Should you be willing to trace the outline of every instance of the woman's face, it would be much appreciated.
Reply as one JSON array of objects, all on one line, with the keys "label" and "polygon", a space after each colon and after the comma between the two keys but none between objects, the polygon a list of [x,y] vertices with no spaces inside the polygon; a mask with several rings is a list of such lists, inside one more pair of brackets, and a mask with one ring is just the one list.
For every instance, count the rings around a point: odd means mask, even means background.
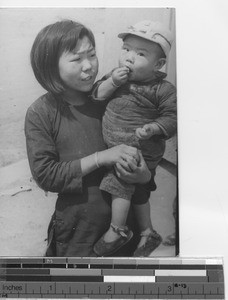
[{"label": "woman's face", "polygon": [[65,52],[60,56],[59,63],[59,73],[62,80],[66,89],[69,90],[74,91],[89,92],[92,88],[94,82],[98,71],[98,61],[95,50],[91,42],[87,36],[86,36],[79,40],[75,49],[71,52]]}]

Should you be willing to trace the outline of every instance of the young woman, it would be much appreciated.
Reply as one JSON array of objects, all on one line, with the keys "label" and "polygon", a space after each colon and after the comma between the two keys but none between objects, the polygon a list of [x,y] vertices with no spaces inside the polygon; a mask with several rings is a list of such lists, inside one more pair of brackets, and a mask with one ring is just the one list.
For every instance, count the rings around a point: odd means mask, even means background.
[{"label": "young woman", "polygon": [[[105,150],[101,128],[101,120],[104,109],[102,105],[94,104],[90,98],[89,93],[93,86],[98,70],[98,62],[95,50],[95,40],[92,32],[81,24],[70,20],[65,20],[47,26],[38,33],[31,50],[31,63],[36,79],[47,92],[35,101],[28,109],[25,120],[25,130],[28,158],[32,174],[38,185],[44,190],[58,193],[55,211],[51,220],[48,231],[48,239],[47,256],[97,256],[93,251],[94,245],[108,228],[111,216],[110,203],[110,196],[98,189],[106,167],[115,166],[118,176],[127,182],[144,184],[148,188],[151,175],[141,155],[139,165],[135,165],[134,157],[138,155],[137,148],[121,145]],[[129,172],[130,168],[134,172]],[[135,250],[131,247],[130,251]]]}]

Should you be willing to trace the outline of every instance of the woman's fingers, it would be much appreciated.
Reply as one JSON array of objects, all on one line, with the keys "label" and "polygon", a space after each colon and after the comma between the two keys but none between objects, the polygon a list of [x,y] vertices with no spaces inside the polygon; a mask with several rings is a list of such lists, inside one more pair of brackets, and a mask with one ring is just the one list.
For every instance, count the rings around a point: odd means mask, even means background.
[{"label": "woman's fingers", "polygon": [[123,153],[124,153],[133,157],[136,159],[138,158],[138,149],[134,147],[130,146],[128,146],[124,145]]},{"label": "woman's fingers", "polygon": [[130,173],[119,163],[116,163],[115,167],[114,165],[116,173],[119,178],[121,178],[126,176]]},{"label": "woman's fingers", "polygon": [[118,163],[120,164],[122,168],[128,172],[132,172],[132,170],[130,166],[128,161],[124,159],[121,159]]},{"label": "woman's fingers", "polygon": [[119,163],[120,162],[116,163],[115,168],[117,176],[126,182],[131,183],[139,183],[143,184],[150,181],[151,176],[151,172],[150,172],[144,159],[141,152],[140,151],[138,152],[139,156],[138,166],[134,165],[135,164],[131,165],[129,162],[128,167],[132,168],[131,169],[131,172],[129,172]]},{"label": "woman's fingers", "polygon": [[123,180],[128,183],[136,183],[137,181],[135,173],[131,172],[128,172],[121,164],[117,163],[115,166],[115,170],[118,177],[119,178]]},{"label": "woman's fingers", "polygon": [[133,165],[131,166],[135,165],[137,167],[139,161],[139,157],[137,156],[138,157],[134,156],[126,155],[124,159],[125,159],[128,164],[129,165]]},{"label": "woman's fingers", "polygon": [[118,162],[118,166],[120,166],[122,171],[123,170],[127,172],[127,173],[131,173],[135,171],[137,169],[138,161],[134,158],[132,156],[126,155],[125,154],[124,158],[120,159]]},{"label": "woman's fingers", "polygon": [[[129,170],[130,168],[126,166],[128,164],[131,166],[135,164],[136,166],[139,160],[138,151],[136,148],[129,146],[127,146],[123,144],[123,145],[116,146],[107,150],[104,151],[103,160],[105,160],[110,164],[114,164],[118,162],[122,164],[125,168]],[[100,159],[101,161],[101,156]]]},{"label": "woman's fingers", "polygon": [[133,172],[138,168],[136,160],[131,161],[133,160],[129,160],[128,163],[128,167],[131,171],[132,172]]}]

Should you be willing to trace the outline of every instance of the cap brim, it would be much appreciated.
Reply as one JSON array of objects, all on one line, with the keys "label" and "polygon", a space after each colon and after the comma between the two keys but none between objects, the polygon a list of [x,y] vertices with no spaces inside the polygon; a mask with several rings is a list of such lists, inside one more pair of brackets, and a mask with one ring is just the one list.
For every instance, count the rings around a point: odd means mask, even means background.
[{"label": "cap brim", "polygon": [[118,34],[118,37],[122,39],[124,38],[129,34],[131,33],[125,32],[123,33]]},{"label": "cap brim", "polygon": [[[154,40],[149,37],[146,37],[144,33],[141,34],[137,32],[138,33],[134,32],[124,32],[119,34],[118,33],[118,37],[122,39],[123,39],[128,35],[132,35],[137,36],[150,41],[152,41]],[[154,42],[156,42],[155,40]]]}]

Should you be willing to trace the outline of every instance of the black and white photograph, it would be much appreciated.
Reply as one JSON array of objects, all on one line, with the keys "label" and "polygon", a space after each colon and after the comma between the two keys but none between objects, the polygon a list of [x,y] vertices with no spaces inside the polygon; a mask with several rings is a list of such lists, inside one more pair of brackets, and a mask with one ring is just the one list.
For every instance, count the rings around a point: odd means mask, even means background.
[{"label": "black and white photograph", "polygon": [[179,253],[178,188],[177,106],[176,57],[176,8],[120,8],[63,8],[39,8],[4,8],[0,9],[1,105],[0,117],[1,125],[0,172],[1,176],[0,189],[0,256],[15,257],[174,257]]}]

